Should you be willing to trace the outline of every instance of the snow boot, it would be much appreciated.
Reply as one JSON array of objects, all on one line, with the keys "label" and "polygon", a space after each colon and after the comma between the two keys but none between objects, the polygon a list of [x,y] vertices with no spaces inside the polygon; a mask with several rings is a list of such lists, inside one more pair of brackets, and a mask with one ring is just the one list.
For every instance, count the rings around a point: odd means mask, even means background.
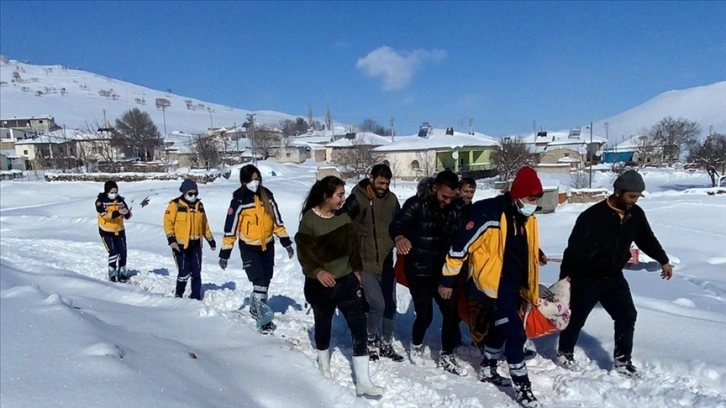
[{"label": "snow boot", "polygon": [[417,366],[421,366],[425,365],[424,356],[424,352],[425,348],[423,344],[417,345],[411,344],[411,347],[409,357],[413,365]]},{"label": "snow boot", "polygon": [[449,354],[444,354],[440,355],[439,361],[439,365],[443,368],[443,370],[455,375],[463,377],[467,376],[467,372],[465,368],[458,364],[453,353]]},{"label": "snow boot", "polygon": [[381,345],[380,349],[379,354],[382,357],[388,358],[396,362],[400,362],[404,360],[404,356],[397,353],[393,347],[392,343],[387,343],[384,341]]},{"label": "snow boot", "polygon": [[563,368],[576,372],[581,370],[581,369],[574,358],[574,354],[570,353],[560,352],[558,350],[556,361],[555,359],[555,364]]},{"label": "snow boot", "polygon": [[272,334],[277,327],[275,323],[271,321],[263,325],[259,328],[259,332],[264,335]]},{"label": "snow boot", "polygon": [[330,365],[331,358],[330,349],[324,350],[317,350],[317,359],[319,367],[322,373],[325,378],[331,378]]},{"label": "snow boot", "polygon": [[373,399],[381,399],[383,392],[383,388],[375,385],[371,381],[369,374],[369,356],[355,356],[352,358],[353,370],[355,375],[356,395],[360,397],[361,396]]},{"label": "snow boot", "polygon": [[375,335],[372,336],[374,337],[368,336],[367,344],[369,359],[372,361],[378,361],[379,359],[379,344],[377,340]]},{"label": "snow boot", "polygon": [[499,374],[497,370],[497,359],[484,359],[481,364],[478,374],[478,378],[480,382],[490,383],[500,387],[510,387],[511,385],[510,381]]},{"label": "snow boot", "polygon": [[116,268],[112,266],[108,266],[108,277],[109,281],[113,282],[117,282],[118,280],[118,272]]},{"label": "snow boot", "polygon": [[522,406],[528,408],[539,408],[543,406],[535,397],[532,392],[531,388],[531,384],[528,380],[523,382],[515,382],[515,400]]},{"label": "snow boot", "polygon": [[642,377],[630,359],[626,359],[624,360],[616,360],[614,364],[614,370],[619,374],[636,379]]},{"label": "snow boot", "polygon": [[129,278],[126,267],[121,265],[118,269],[118,274],[117,278],[118,282],[120,282],[124,283],[128,282]]},{"label": "snow boot", "polygon": [[267,304],[267,294],[263,293],[253,292],[250,298],[250,313],[256,320],[256,324],[258,331],[262,331],[264,327],[274,319],[274,313],[271,308]]}]

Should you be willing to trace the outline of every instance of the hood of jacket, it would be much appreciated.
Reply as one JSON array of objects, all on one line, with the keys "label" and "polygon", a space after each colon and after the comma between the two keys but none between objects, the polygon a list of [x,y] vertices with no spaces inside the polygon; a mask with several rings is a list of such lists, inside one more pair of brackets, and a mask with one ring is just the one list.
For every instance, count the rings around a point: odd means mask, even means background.
[{"label": "hood of jacket", "polygon": [[434,177],[425,177],[418,182],[416,196],[423,200],[428,200],[432,198],[433,194],[433,189],[435,182]]}]

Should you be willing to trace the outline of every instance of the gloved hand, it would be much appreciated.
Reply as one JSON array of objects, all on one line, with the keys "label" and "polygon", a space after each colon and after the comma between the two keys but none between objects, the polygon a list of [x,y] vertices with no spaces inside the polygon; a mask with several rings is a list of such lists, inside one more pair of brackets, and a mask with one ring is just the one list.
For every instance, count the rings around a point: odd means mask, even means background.
[{"label": "gloved hand", "polygon": [[218,263],[221,269],[226,270],[228,264],[228,260],[223,258],[219,258],[219,262]]},{"label": "gloved hand", "polygon": [[180,249],[177,242],[173,242],[169,244],[169,246],[172,250],[177,252],[181,250]]},{"label": "gloved hand", "polygon": [[121,215],[125,215],[129,213],[129,210],[125,208],[122,208],[118,210]]},{"label": "gloved hand", "polygon": [[217,250],[216,249],[216,242],[213,238],[210,242],[209,240],[210,249],[213,251]]},{"label": "gloved hand", "polygon": [[291,259],[293,258],[294,254],[294,249],[290,246],[286,247],[286,248],[288,254],[288,258]]}]

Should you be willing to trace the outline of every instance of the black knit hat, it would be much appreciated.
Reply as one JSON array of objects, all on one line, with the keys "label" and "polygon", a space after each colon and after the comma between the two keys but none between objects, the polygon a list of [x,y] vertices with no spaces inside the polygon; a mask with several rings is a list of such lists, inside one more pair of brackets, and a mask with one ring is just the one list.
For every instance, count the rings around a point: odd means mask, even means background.
[{"label": "black knit hat", "polygon": [[180,192],[185,193],[191,190],[195,190],[199,191],[197,185],[195,181],[191,179],[185,179],[181,185],[180,190]]},{"label": "black knit hat", "polygon": [[112,189],[116,188],[118,191],[118,187],[116,182],[112,180],[109,180],[104,183],[104,193],[109,193]]},{"label": "black knit hat", "polygon": [[615,180],[614,184],[614,188],[624,191],[635,192],[643,192],[645,189],[645,185],[644,181],[642,177],[637,171],[633,170],[628,170],[622,174]]}]

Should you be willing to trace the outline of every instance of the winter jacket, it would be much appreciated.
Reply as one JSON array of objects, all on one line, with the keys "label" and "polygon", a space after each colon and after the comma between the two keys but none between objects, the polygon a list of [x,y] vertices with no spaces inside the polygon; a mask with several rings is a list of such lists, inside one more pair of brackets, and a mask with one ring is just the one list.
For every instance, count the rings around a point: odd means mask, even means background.
[{"label": "winter jacket", "polygon": [[316,279],[318,273],[322,270],[330,272],[337,279],[362,270],[362,264],[356,231],[354,226],[347,214],[339,213],[331,218],[322,218],[309,209],[302,217],[295,239],[297,246],[297,256],[306,277]]},{"label": "winter jacket", "polygon": [[290,247],[292,242],[283,223],[278,207],[270,190],[265,188],[274,216],[270,216],[265,209],[259,195],[244,187],[240,187],[233,194],[225,222],[224,235],[219,258],[229,259],[235,242],[238,238],[247,245],[261,247],[262,251],[266,250],[267,244],[273,241],[273,234],[278,237],[283,247]]},{"label": "winter jacket", "polygon": [[445,208],[440,208],[436,198],[432,191],[435,179],[428,177],[421,180],[418,186],[416,195],[406,200],[402,208],[395,217],[389,228],[390,237],[394,239],[401,234],[411,242],[412,250],[405,256],[404,266],[407,275],[416,276],[441,276],[441,268],[445,261],[446,254],[451,244],[453,236],[460,227],[461,219],[460,207],[452,204]]},{"label": "winter jacket", "polygon": [[369,179],[362,179],[353,189],[342,209],[353,221],[357,231],[360,242],[362,259],[365,270],[379,274],[382,274],[383,263],[395,245],[388,232],[389,227],[400,207],[397,197],[389,191],[383,197],[379,198],[374,191]]},{"label": "winter jacket", "polygon": [[621,217],[616,210],[611,207],[607,199],[592,206],[579,215],[569,238],[567,247],[563,255],[560,274],[561,279],[568,276],[575,278],[579,276],[604,277],[616,276],[622,274],[622,270],[631,256],[630,251],[631,244],[635,242],[638,248],[661,264],[667,264],[669,259],[653,232],[641,207],[635,205]]},{"label": "winter jacket", "polygon": [[[464,263],[468,260],[468,271],[477,289],[490,298],[497,298],[498,290],[503,266],[508,224],[507,219],[507,207],[512,205],[507,193],[499,196],[477,202],[472,204],[471,219],[457,233],[447,256],[442,272],[441,284],[449,288],[454,287],[456,277],[459,273]],[[522,293],[523,298],[532,304],[537,304],[539,300],[539,247],[538,224],[535,216],[531,216],[526,219],[524,226],[526,230],[528,252],[527,261],[528,265],[527,284]]]},{"label": "winter jacket", "polygon": [[125,201],[124,197],[118,196],[112,200],[108,197],[106,193],[99,193],[95,205],[97,213],[97,218],[99,230],[103,232],[112,233],[118,236],[120,231],[124,230],[124,220],[129,219],[132,215],[130,211],[124,215],[120,214],[119,210],[124,209],[129,209]]},{"label": "winter jacket", "polygon": [[170,201],[165,212],[163,221],[165,233],[169,244],[176,242],[183,249],[187,249],[191,240],[200,240],[204,238],[211,244],[214,240],[202,202],[198,200],[193,203],[189,203],[181,196]]}]

